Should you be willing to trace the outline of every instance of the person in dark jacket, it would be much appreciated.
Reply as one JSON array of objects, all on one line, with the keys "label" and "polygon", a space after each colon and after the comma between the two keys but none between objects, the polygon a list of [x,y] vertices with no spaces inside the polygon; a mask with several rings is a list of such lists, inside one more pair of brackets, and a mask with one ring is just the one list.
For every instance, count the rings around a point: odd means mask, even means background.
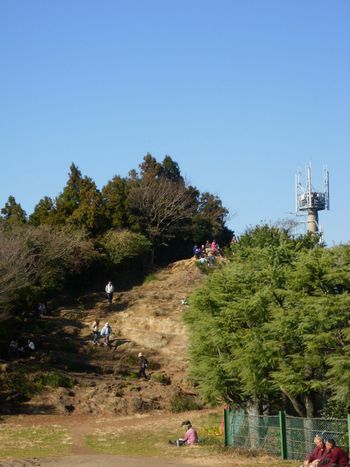
[{"label": "person in dark jacket", "polygon": [[317,465],[319,467],[347,467],[349,462],[349,457],[347,453],[341,448],[336,446],[335,440],[331,438],[328,438],[325,444],[326,448],[324,453],[320,461]]},{"label": "person in dark jacket", "polygon": [[323,440],[321,436],[320,435],[316,435],[314,439],[315,447],[313,451],[307,456],[303,464],[303,467],[313,467],[318,464],[318,463],[322,457],[325,451],[325,445]]},{"label": "person in dark jacket", "polygon": [[138,374],[138,378],[139,380],[142,376],[146,381],[148,378],[145,371],[148,366],[148,362],[147,360],[142,353],[141,351],[138,355],[138,356],[140,363],[140,368]]}]

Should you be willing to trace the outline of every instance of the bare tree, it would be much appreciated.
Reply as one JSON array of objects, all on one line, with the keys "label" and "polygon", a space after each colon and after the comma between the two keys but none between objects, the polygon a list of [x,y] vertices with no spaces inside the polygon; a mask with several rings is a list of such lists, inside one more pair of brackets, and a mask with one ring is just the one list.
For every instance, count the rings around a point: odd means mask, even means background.
[{"label": "bare tree", "polygon": [[16,290],[28,286],[35,277],[35,251],[23,248],[27,240],[24,235],[24,230],[7,229],[5,225],[0,225],[0,305],[8,301]]},{"label": "bare tree", "polygon": [[83,234],[75,230],[65,229],[61,230],[48,226],[9,226],[5,224],[0,224],[0,306],[10,301],[15,293],[21,289],[34,284],[55,284],[63,281],[67,273],[76,272],[90,259],[93,253],[93,248],[91,243],[85,240]]},{"label": "bare tree", "polygon": [[138,184],[134,184],[130,191],[129,198],[130,207],[135,210],[143,225],[152,243],[153,247],[165,243],[170,227],[184,220],[189,219],[196,213],[196,207],[192,193],[182,181],[173,181],[163,177],[158,178],[148,177],[144,177]]}]

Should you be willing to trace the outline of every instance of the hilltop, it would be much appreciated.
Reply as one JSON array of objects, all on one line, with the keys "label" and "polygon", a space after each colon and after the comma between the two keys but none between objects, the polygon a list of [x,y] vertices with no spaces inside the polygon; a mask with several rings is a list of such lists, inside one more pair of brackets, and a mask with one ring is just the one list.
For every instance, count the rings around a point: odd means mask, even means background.
[{"label": "hilltop", "polygon": [[[9,375],[16,373],[26,374],[28,381],[40,381],[43,387],[40,392],[28,397],[28,389],[25,384],[19,384],[16,391],[7,389],[2,391],[5,402],[3,412],[90,414],[94,413],[125,414],[142,413],[154,410],[169,410],[192,409],[200,406],[198,395],[187,379],[188,361],[187,357],[188,335],[181,316],[187,306],[181,303],[195,287],[203,282],[203,275],[193,258],[176,262],[152,274],[143,284],[128,291],[117,291],[112,306],[108,304],[104,293],[92,293],[82,297],[73,305],[56,307],[51,315],[40,318],[34,323],[32,332],[39,351],[29,358],[10,361],[3,369]],[[90,325],[96,317],[103,323],[108,321],[113,330],[110,348],[92,345]],[[137,380],[138,359],[137,355],[141,350],[149,360],[149,381]]]}]

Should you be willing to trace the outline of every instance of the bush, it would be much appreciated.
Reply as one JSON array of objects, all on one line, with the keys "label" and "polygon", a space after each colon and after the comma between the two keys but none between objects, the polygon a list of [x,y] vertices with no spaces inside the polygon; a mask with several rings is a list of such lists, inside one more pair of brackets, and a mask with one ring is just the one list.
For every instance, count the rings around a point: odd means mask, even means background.
[{"label": "bush", "polygon": [[72,388],[74,385],[73,380],[66,376],[56,372],[47,372],[49,373],[44,373],[38,377],[37,377],[35,381],[38,387],[51,386],[49,387],[56,388],[61,387],[68,388]]},{"label": "bush", "polygon": [[171,383],[171,378],[167,375],[166,374],[161,372],[162,373],[153,373],[151,377],[151,380],[159,383],[165,385],[170,385]]},{"label": "bush", "polygon": [[132,232],[127,230],[116,231],[114,230],[109,230],[104,236],[101,241],[101,244],[110,260],[115,265],[119,265],[127,261],[136,259],[145,260],[147,257],[151,249],[151,244],[147,238],[141,234]]},{"label": "bush", "polygon": [[200,403],[192,396],[182,393],[176,393],[170,401],[170,410],[175,413],[180,412],[203,409],[203,405]]}]

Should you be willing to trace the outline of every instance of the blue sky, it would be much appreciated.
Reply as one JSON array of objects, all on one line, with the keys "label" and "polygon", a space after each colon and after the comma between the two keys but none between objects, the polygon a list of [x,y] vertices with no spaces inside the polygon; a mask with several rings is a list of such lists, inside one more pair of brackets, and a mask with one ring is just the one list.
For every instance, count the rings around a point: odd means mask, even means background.
[{"label": "blue sky", "polygon": [[115,175],[126,176],[130,169],[136,168],[148,151],[161,161],[167,153],[179,164],[183,175],[200,190],[218,194],[230,212],[229,226],[240,233],[249,225],[291,217],[294,209],[294,174],[298,168],[312,162],[314,187],[321,190],[323,165],[327,165],[330,172],[331,211],[319,214],[328,245],[349,241],[350,157],[350,2],[346,0],[176,0],[133,0],[129,1],[109,0],[1,0],[0,8],[0,208],[12,194],[29,215],[43,196],[55,197],[64,187],[71,162],[75,162],[84,174],[92,177],[100,189]]}]

